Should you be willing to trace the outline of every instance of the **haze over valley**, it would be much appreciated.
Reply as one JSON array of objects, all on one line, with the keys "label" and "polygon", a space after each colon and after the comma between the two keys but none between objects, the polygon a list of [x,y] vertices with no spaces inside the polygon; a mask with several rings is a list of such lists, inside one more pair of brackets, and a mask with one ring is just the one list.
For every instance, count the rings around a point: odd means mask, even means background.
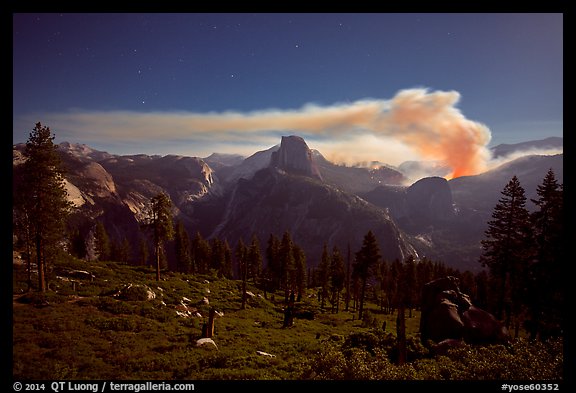
[{"label": "haze over valley", "polygon": [[[492,148],[502,164],[480,174],[446,180],[451,168],[428,162],[404,162],[399,167],[373,162],[370,167],[333,164],[317,150],[310,149],[304,139],[294,135],[281,137],[281,143],[247,157],[215,153],[204,158],[173,155],[114,155],[93,149],[86,145],[63,142],[57,148],[68,169],[66,177],[69,197],[85,218],[84,231],[91,231],[94,220],[103,220],[111,233],[119,239],[126,237],[131,240],[133,249],[137,249],[139,238],[139,225],[143,222],[151,198],[159,192],[165,192],[173,200],[175,218],[183,221],[189,233],[199,232],[206,238],[213,236],[226,239],[234,245],[241,237],[246,243],[255,232],[263,245],[271,233],[278,236],[289,230],[308,255],[310,267],[318,264],[323,245],[358,248],[364,234],[370,229],[382,236],[379,240],[387,259],[403,259],[408,255],[440,260],[452,267],[477,271],[480,267],[477,260],[481,252],[480,244],[490,216],[503,188],[515,173],[525,185],[528,198],[535,198],[536,187],[549,169],[553,169],[561,183],[563,176],[562,137]],[[14,146],[14,164],[21,163],[22,144]],[[546,155],[521,155],[526,151],[559,152]],[[507,162],[502,159],[505,152],[507,157],[516,157]],[[413,174],[429,175],[416,179]]]}]

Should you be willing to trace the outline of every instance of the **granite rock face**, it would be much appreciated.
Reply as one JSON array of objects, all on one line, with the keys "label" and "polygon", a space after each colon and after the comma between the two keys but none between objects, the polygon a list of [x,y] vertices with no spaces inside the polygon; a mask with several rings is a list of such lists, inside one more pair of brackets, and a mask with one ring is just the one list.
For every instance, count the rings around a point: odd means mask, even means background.
[{"label": "granite rock face", "polygon": [[291,174],[276,167],[270,167],[257,172],[251,180],[241,179],[237,184],[226,203],[221,220],[210,237],[226,239],[233,245],[241,238],[247,243],[251,234],[256,235],[264,246],[272,233],[280,238],[286,230],[291,233],[293,241],[305,250],[309,267],[316,266],[321,257],[323,244],[327,243],[330,248],[337,244],[345,252],[344,247],[349,244],[352,250],[358,250],[362,245],[363,237],[371,229],[379,241],[381,255],[388,260],[403,260],[410,255],[416,256],[416,252],[388,214],[384,211],[356,196],[348,194],[334,187],[311,177]]},{"label": "granite rock face", "polygon": [[461,340],[468,343],[477,344],[505,343],[509,338],[508,330],[492,314],[473,305],[469,296],[459,290],[459,278],[448,276],[430,282],[424,285],[422,293],[422,299],[420,329],[421,339],[424,344],[428,344],[428,340],[438,343],[442,343],[449,339],[451,344]]},{"label": "granite rock face", "polygon": [[440,220],[444,220],[454,215],[453,201],[452,194],[448,181],[441,177],[427,177],[417,181],[406,190],[406,198],[407,208],[413,216],[422,216],[432,221]]},{"label": "granite rock face", "polygon": [[302,137],[294,136],[283,136],[281,140],[280,148],[275,152],[271,156],[270,166],[283,170],[289,173],[299,174],[311,177],[322,178],[314,162],[312,152]]}]

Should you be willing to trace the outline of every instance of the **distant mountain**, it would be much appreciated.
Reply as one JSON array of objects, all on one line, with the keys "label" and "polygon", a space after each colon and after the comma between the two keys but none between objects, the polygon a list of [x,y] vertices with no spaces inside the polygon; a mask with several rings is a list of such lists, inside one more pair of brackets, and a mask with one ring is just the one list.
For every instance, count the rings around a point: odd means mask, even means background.
[{"label": "distant mountain", "polygon": [[[195,157],[147,155],[143,154],[120,156],[97,151],[84,145],[62,143],[57,148],[67,169],[66,176],[70,198],[75,200],[78,207],[74,220],[86,242],[90,244],[96,220],[102,221],[115,241],[127,237],[135,251],[142,236],[139,226],[146,216],[151,198],[161,192],[168,193],[173,203],[173,215],[184,223],[190,234],[200,231],[205,237],[214,236],[225,238],[233,245],[241,236],[246,242],[253,232],[262,238],[263,245],[271,233],[281,236],[285,230],[291,231],[295,241],[305,249],[312,267],[316,264],[323,244],[337,245],[346,248],[349,241],[353,249],[360,246],[364,235],[371,229],[382,238],[384,255],[394,258],[402,258],[415,252],[391,219],[381,210],[354,195],[346,193],[322,181],[317,162],[321,156],[310,150],[302,138],[291,136],[282,139],[281,144],[242,160],[238,157],[213,154],[205,159],[220,169],[214,171],[205,160]],[[22,152],[25,145],[14,146],[13,160],[15,167],[23,161]],[[338,167],[325,161],[322,156],[322,167],[347,172],[353,168]],[[356,169],[367,177],[371,176],[368,168]]]},{"label": "distant mountain", "polygon": [[[395,185],[405,183],[407,179],[402,173],[389,166],[383,165],[376,165],[372,168],[337,165],[325,159],[323,155],[318,151],[313,149],[309,149],[310,154],[309,158],[314,168],[313,170],[318,172],[325,182],[347,192],[350,192],[355,194],[369,191],[380,185],[387,184],[391,184]],[[240,179],[250,179],[258,171],[269,166],[272,159],[273,154],[280,149],[280,144],[272,147],[266,150],[257,152],[240,163],[236,166],[220,167],[220,169],[215,169],[216,176],[227,186],[233,184]]]},{"label": "distant mountain", "polygon": [[281,140],[280,148],[271,155],[270,166],[277,168],[290,173],[299,174],[310,177],[321,179],[321,176],[315,163],[312,156],[312,152],[309,148],[304,139],[298,136],[283,136]]},{"label": "distant mountain", "polygon": [[563,137],[550,137],[540,140],[530,141],[513,144],[500,144],[491,148],[492,153],[494,158],[498,158],[503,156],[507,156],[513,153],[520,152],[528,152],[532,150],[563,149]]},{"label": "distant mountain", "polygon": [[215,229],[212,236],[227,239],[234,242],[241,238],[247,243],[251,234],[256,234],[264,245],[271,233],[279,237],[286,231],[290,231],[295,242],[305,249],[310,266],[317,266],[324,242],[330,247],[337,245],[344,252],[349,244],[353,251],[360,247],[364,236],[369,230],[373,231],[379,240],[383,256],[390,260],[416,254],[414,249],[386,212],[358,197],[344,192],[322,181],[313,165],[307,145],[302,140],[292,139],[283,139],[279,150],[274,154],[269,167],[259,171],[250,179],[240,179],[227,199],[225,211],[220,223]]},{"label": "distant mountain", "polygon": [[[484,232],[487,228],[487,223],[490,219],[494,208],[502,196],[501,192],[509,181],[516,175],[525,191],[527,199],[526,208],[533,211],[536,206],[529,200],[537,198],[536,189],[542,182],[548,171],[552,169],[559,183],[563,185],[563,154],[549,156],[541,155],[528,155],[509,162],[487,172],[474,176],[468,176],[456,178],[449,181],[455,205],[458,211],[449,231],[445,231],[443,242],[451,248],[468,248],[466,259],[470,267],[478,269],[477,258],[481,252],[479,241],[485,238]],[[457,252],[451,262],[457,264]]]},{"label": "distant mountain", "polygon": [[[455,202],[460,209],[472,209],[476,211],[491,211],[500,197],[500,193],[513,176],[517,176],[526,193],[527,199],[536,198],[536,188],[542,181],[549,169],[553,169],[557,180],[563,184],[563,153],[549,156],[537,155],[523,156],[484,173],[474,176],[466,176],[453,179],[449,181]],[[526,207],[533,208],[532,204],[528,202]]]},{"label": "distant mountain", "polygon": [[228,154],[214,153],[209,156],[204,158],[203,157],[203,161],[207,163],[214,171],[218,170],[224,167],[234,167],[240,165],[244,161],[246,157],[238,154]]},{"label": "distant mountain", "polygon": [[269,166],[272,154],[280,148],[280,145],[276,145],[266,150],[257,152],[242,161],[238,165],[230,166],[217,170],[217,175],[223,183],[228,185],[234,183],[240,179],[249,179],[258,171]]},{"label": "distant mountain", "polygon": [[[89,257],[96,220],[103,222],[112,238],[119,242],[125,237],[131,242],[135,259],[142,236],[140,225],[147,213],[151,198],[161,192],[167,193],[172,200],[174,219],[182,221],[191,236],[198,231],[205,237],[215,236],[225,238],[233,245],[240,237],[246,241],[255,232],[264,243],[271,233],[280,236],[287,230],[291,232],[294,240],[305,249],[311,267],[317,264],[323,244],[337,245],[344,251],[349,242],[352,252],[357,251],[367,230],[372,230],[377,236],[384,256],[389,259],[403,258],[407,255],[426,256],[460,269],[479,270],[478,258],[486,224],[503,188],[514,175],[518,176],[528,198],[534,198],[536,189],[549,169],[553,169],[559,182],[563,182],[563,155],[532,155],[519,158],[483,174],[447,180],[439,176],[425,177],[406,186],[407,178],[399,171],[387,165],[379,165],[374,168],[348,167],[328,162],[319,151],[310,149],[302,137],[290,136],[282,138],[280,144],[246,158],[240,156],[215,154],[205,158],[170,155],[114,155],[79,144],[62,143],[57,147],[66,168],[66,185],[70,199],[77,207],[73,219],[79,237],[87,246]],[[25,144],[13,145],[13,181],[17,183]],[[543,146],[537,140],[521,146]]]},{"label": "distant mountain", "polygon": [[387,165],[376,165],[372,167],[360,167],[337,165],[325,159],[320,152],[313,150],[313,156],[317,167],[324,181],[329,184],[343,191],[355,194],[365,193],[381,185],[397,185],[404,184],[408,179],[400,172]]},{"label": "distant mountain", "polygon": [[378,206],[388,209],[390,214],[403,230],[411,234],[417,235],[428,227],[441,224],[452,218],[455,214],[455,210],[451,190],[447,180],[441,177],[428,177],[419,180],[409,186],[380,186],[369,192],[361,195],[364,199]]},{"label": "distant mountain", "polygon": [[[124,156],[113,155],[95,150],[83,145],[64,142],[58,145],[58,150],[66,170],[66,187],[71,199],[77,207],[73,219],[81,237],[85,237],[87,242],[93,234],[95,220],[102,221],[113,239],[120,242],[125,236],[132,244],[136,251],[141,237],[140,225],[147,215],[151,198],[161,192],[167,193],[173,201],[173,213],[189,225],[193,223],[194,202],[208,195],[217,195],[222,192],[220,186],[214,181],[212,169],[199,158],[170,155],[166,156],[151,156],[143,154]],[[17,174],[17,164],[22,162],[21,153],[25,148],[24,144],[14,146],[15,177]]]},{"label": "distant mountain", "polygon": [[410,186],[380,186],[369,192],[361,195],[366,200],[389,211],[401,230],[413,237],[412,243],[420,255],[444,261],[447,265],[474,271],[479,270],[478,258],[481,253],[480,241],[485,238],[484,232],[491,217],[494,207],[501,196],[501,192],[514,175],[518,177],[528,199],[527,208],[532,210],[534,206],[529,200],[537,197],[536,189],[542,182],[549,169],[553,169],[558,182],[563,184],[563,154],[550,156],[534,155],[521,157],[480,175],[460,177],[447,181],[443,178],[435,177],[421,179]]}]

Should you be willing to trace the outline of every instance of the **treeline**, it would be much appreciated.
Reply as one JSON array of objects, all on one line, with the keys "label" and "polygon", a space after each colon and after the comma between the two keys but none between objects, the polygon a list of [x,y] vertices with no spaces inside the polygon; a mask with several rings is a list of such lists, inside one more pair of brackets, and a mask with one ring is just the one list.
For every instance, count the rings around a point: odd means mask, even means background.
[{"label": "treeline", "polygon": [[[152,198],[147,215],[141,225],[140,242],[137,250],[133,250],[127,238],[113,240],[102,221],[96,221],[88,241],[79,238],[77,229],[71,226],[73,206],[67,202],[62,166],[49,129],[38,123],[30,135],[24,154],[26,159],[14,184],[13,227],[16,248],[24,251],[29,274],[28,289],[46,290],[49,267],[60,252],[66,252],[78,257],[155,266],[158,281],[162,270],[169,268],[167,254],[175,255],[176,264],[169,267],[183,273],[196,274],[216,273],[219,277],[242,280],[245,295],[246,282],[250,281],[266,293],[282,291],[286,300],[293,294],[298,302],[314,288],[313,295],[318,297],[323,309],[329,306],[332,312],[339,312],[342,303],[345,310],[358,310],[361,318],[364,302],[367,297],[381,305],[382,309],[391,312],[402,299],[410,308],[417,307],[421,287],[427,280],[447,274],[459,275],[457,271],[444,267],[441,263],[424,260],[417,263],[413,260],[388,262],[381,260],[378,243],[371,231],[367,234],[363,247],[352,254],[348,245],[346,257],[336,245],[329,252],[326,244],[319,263],[308,259],[303,249],[292,240],[292,234],[287,231],[280,237],[271,233],[264,247],[254,234],[246,244],[242,239],[232,246],[226,239],[205,239],[198,231],[191,237],[181,221],[173,222],[171,201],[167,195],[161,193]],[[38,286],[33,285],[32,270],[38,271]],[[309,265],[318,267],[308,270]]]},{"label": "treeline", "polygon": [[155,265],[156,279],[160,280],[161,269],[168,269],[167,252],[172,252],[177,265],[170,267],[182,273],[197,274],[216,273],[219,277],[242,280],[243,308],[246,303],[246,284],[250,281],[266,294],[281,290],[287,303],[291,294],[300,302],[303,296],[317,296],[321,309],[337,313],[343,308],[347,311],[358,311],[358,317],[363,318],[365,301],[369,300],[377,304],[383,312],[391,313],[396,309],[408,308],[409,314],[419,307],[423,285],[432,280],[449,275],[459,277],[462,291],[469,294],[474,304],[493,313],[518,335],[520,327],[528,330],[532,339],[562,334],[565,303],[562,264],[565,259],[563,209],[563,187],[556,179],[551,169],[537,188],[537,198],[532,200],[536,208],[532,213],[527,210],[525,192],[516,176],[507,184],[489,222],[480,262],[485,269],[476,274],[447,267],[442,263],[424,258],[416,261],[411,255],[402,260],[387,261],[382,259],[377,239],[369,230],[359,251],[325,244],[318,262],[308,261],[303,249],[293,241],[291,233],[287,231],[281,237],[271,234],[263,248],[254,233],[246,243],[241,239],[231,246],[226,239],[205,239],[198,231],[191,237],[181,221],[173,222],[171,201],[167,195],[161,193],[152,198],[149,211],[141,227],[139,249],[134,253],[128,240],[112,241],[103,223],[98,220],[94,227],[92,245],[79,240],[77,231],[69,224],[73,206],[67,199],[62,166],[49,128],[37,123],[30,135],[24,154],[26,158],[13,182],[13,232],[16,248],[23,250],[27,265],[29,290],[35,288],[32,277],[34,263],[38,278],[37,290],[46,292],[49,267],[61,251],[85,258],[89,247],[95,259]]},{"label": "treeline", "polygon": [[529,331],[531,339],[539,338],[544,339],[551,335],[561,335],[563,331],[563,316],[566,305],[564,295],[565,246],[563,214],[563,185],[556,180],[554,172],[551,168],[537,189],[537,199],[530,199],[536,208],[532,213],[527,209],[525,191],[515,175],[501,192],[502,196],[495,207],[482,244],[484,251],[479,263],[488,268],[488,309],[495,313],[497,318],[505,321],[507,328],[513,328],[516,336],[521,326]]},{"label": "treeline", "polygon": [[[392,314],[401,304],[407,308],[411,318],[413,310],[420,308],[420,298],[424,284],[435,279],[449,275],[460,278],[463,289],[481,304],[487,304],[487,277],[485,272],[475,275],[469,271],[461,272],[438,261],[433,261],[425,257],[417,261],[412,255],[403,260],[385,261],[380,255],[380,245],[371,230],[365,235],[362,249],[352,251],[348,245],[344,254],[337,244],[330,248],[325,243],[318,264],[309,259],[302,248],[294,242],[290,231],[285,231],[281,237],[271,234],[263,246],[256,234],[251,234],[247,243],[241,237],[236,244],[231,244],[225,239],[214,238],[206,239],[198,231],[191,236],[180,220],[173,224],[173,238],[157,247],[161,268],[169,270],[166,256],[167,252],[174,252],[176,262],[172,270],[188,274],[214,274],[218,277],[241,280],[245,291],[246,283],[250,282],[263,291],[265,296],[280,290],[286,302],[293,293],[297,302],[301,301],[303,296],[316,297],[321,310],[337,313],[343,311],[359,311],[359,319],[363,316],[363,304],[367,300],[378,305],[382,312]],[[97,222],[94,243],[96,260],[109,260],[110,241],[102,222]],[[153,266],[154,252],[145,251],[141,260]],[[149,246],[142,247],[142,251],[157,248]]]}]

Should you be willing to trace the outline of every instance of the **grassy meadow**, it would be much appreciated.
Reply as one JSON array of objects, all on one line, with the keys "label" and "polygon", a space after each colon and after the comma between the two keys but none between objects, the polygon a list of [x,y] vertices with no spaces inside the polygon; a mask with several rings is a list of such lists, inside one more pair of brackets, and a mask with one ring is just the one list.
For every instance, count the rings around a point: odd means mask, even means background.
[{"label": "grassy meadow", "polygon": [[[163,271],[161,282],[157,282],[152,268],[131,266],[110,262],[85,262],[68,257],[56,264],[51,274],[50,289],[47,293],[25,292],[27,275],[23,263],[13,264],[13,377],[17,380],[67,380],[270,380],[487,380],[562,380],[563,344],[560,339],[542,343],[529,343],[520,338],[509,345],[475,346],[465,345],[440,356],[433,356],[420,342],[418,334],[419,312],[414,310],[410,319],[406,311],[408,363],[396,366],[396,314],[384,314],[369,298],[364,320],[357,320],[357,312],[345,311],[343,302],[338,313],[320,309],[315,290],[309,289],[308,295],[296,304],[296,312],[314,319],[295,317],[293,327],[283,328],[283,293],[266,294],[249,283],[250,295],[245,309],[241,309],[241,282],[209,275],[189,275]],[[216,345],[196,346],[211,306],[217,310],[213,340]]]}]

